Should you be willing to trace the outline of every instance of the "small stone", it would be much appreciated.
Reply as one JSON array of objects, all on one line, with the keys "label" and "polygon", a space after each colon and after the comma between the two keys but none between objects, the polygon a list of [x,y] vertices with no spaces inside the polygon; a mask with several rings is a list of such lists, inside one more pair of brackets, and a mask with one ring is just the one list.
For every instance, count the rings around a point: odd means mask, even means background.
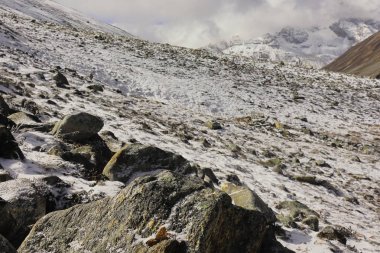
[{"label": "small stone", "polygon": [[315,215],[311,215],[309,216],[303,220],[302,219],[302,223],[307,225],[311,228],[310,229],[317,232],[319,229],[319,222],[318,217],[314,216]]},{"label": "small stone", "polygon": [[347,237],[350,237],[352,234],[352,232],[341,226],[338,225],[334,226],[328,226],[322,229],[323,230],[316,235],[320,238],[323,238],[329,240],[336,240],[342,243],[342,244],[346,244],[347,241]]},{"label": "small stone", "polygon": [[222,125],[219,122],[215,121],[208,121],[206,124],[207,127],[212,130],[218,130],[222,129]]},{"label": "small stone", "polygon": [[315,164],[320,167],[332,168],[331,167],[327,162],[326,162],[322,160],[318,160],[314,162],[316,163]]},{"label": "small stone", "polygon": [[57,86],[57,87],[61,88],[65,88],[67,84],[68,86],[69,84],[69,83],[67,79],[62,73],[58,72],[53,78],[53,79],[55,82]]}]

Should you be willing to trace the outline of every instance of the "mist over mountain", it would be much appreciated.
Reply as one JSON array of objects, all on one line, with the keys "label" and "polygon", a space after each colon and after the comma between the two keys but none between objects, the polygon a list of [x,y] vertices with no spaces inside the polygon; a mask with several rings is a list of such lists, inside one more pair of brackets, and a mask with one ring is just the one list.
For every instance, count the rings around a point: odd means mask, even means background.
[{"label": "mist over mountain", "polygon": [[327,0],[238,0],[234,1],[224,0],[212,0],[206,1],[196,0],[192,1],[180,0],[162,0],[158,1],[144,0],[132,0],[128,1],[118,0],[92,0],[90,5],[88,1],[66,0],[58,0],[63,4],[74,8],[106,22],[114,24],[140,37],[153,41],[195,48],[203,47],[209,44],[228,39],[236,35],[240,36],[243,40],[259,37],[266,33],[276,33],[286,26],[308,28],[313,26],[326,27],[340,19],[352,18],[367,19],[377,19],[380,7],[380,2],[376,0],[364,0],[360,1],[352,0],[337,1]]},{"label": "mist over mountain", "polygon": [[286,27],[275,33],[268,33],[260,37],[247,40],[243,40],[238,36],[229,41],[224,41],[214,44],[210,44],[207,48],[216,52],[232,55],[250,57],[254,59],[263,59],[280,62],[281,61],[289,63],[313,66],[318,68],[323,67],[337,58],[353,46],[369,37],[380,30],[380,22],[372,19],[364,19],[349,18],[336,21],[327,26],[313,26],[308,28]]}]

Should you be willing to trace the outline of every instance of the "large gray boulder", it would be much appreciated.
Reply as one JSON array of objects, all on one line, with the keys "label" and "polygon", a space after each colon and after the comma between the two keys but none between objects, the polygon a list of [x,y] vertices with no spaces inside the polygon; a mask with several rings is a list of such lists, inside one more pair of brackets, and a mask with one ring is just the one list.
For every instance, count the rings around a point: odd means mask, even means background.
[{"label": "large gray boulder", "polygon": [[1,158],[12,159],[23,159],[25,158],[16,141],[12,134],[6,126],[0,125],[0,156]]},{"label": "large gray boulder", "polygon": [[52,135],[53,134],[64,139],[75,141],[81,141],[86,140],[96,135],[101,130],[104,125],[103,120],[99,117],[83,112],[77,113],[65,116],[61,121],[57,122],[52,131]]},{"label": "large gray boulder", "polygon": [[137,175],[161,170],[168,170],[180,172],[184,174],[196,173],[196,169],[190,165],[190,164],[186,159],[179,155],[153,146],[138,144],[130,144],[123,148],[114,155],[105,167],[102,174],[113,181],[120,181],[126,183]]},{"label": "large gray boulder", "polygon": [[251,253],[262,252],[261,247],[268,227],[265,217],[258,211],[247,210],[233,205],[230,198],[226,193],[208,188],[201,179],[168,171],[164,171],[154,176],[147,176],[136,179],[116,196],[87,204],[78,205],[68,209],[48,214],[37,222],[28,236],[18,249],[20,253],[39,252],[87,252],[99,253],[108,252],[168,252],[172,253],[193,252],[209,253],[214,252],[247,252]]},{"label": "large gray boulder", "polygon": [[30,226],[34,224],[37,220],[46,214],[46,197],[47,193],[43,185],[36,183],[27,179],[14,179],[16,180],[7,181],[0,184],[0,233],[15,246],[19,246],[30,230]]}]

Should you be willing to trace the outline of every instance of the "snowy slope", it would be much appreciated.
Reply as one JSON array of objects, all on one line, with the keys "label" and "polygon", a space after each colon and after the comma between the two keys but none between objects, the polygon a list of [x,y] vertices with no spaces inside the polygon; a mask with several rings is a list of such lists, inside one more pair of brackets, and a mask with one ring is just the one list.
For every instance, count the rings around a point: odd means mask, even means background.
[{"label": "snowy slope", "polygon": [[55,23],[63,25],[71,26],[74,28],[87,29],[91,29],[100,32],[112,33],[117,35],[132,36],[132,35],[123,30],[118,28],[111,25],[105,24],[89,18],[78,12],[69,8],[63,6],[53,1],[49,0],[14,0],[12,1],[6,0],[1,2],[1,7],[8,10],[17,11],[18,14],[25,15],[31,18]]},{"label": "snowy slope", "polygon": [[342,19],[332,24],[328,27],[317,27],[305,28],[285,27],[280,32],[272,34],[267,34],[260,38],[243,41],[237,37],[228,42],[221,42],[217,44],[208,46],[209,49],[232,55],[241,55],[249,57],[267,59],[274,61],[281,61],[321,67],[328,64],[354,45],[370,36],[380,30],[380,22],[372,20],[348,19]]},{"label": "snowy slope", "polygon": [[[23,91],[1,84],[0,89],[7,101],[16,104],[24,98],[32,99],[44,113],[39,116],[43,122],[53,122],[72,112],[85,111],[102,117],[105,122],[104,130],[112,131],[120,141],[127,143],[132,139],[178,153],[203,167],[211,168],[222,182],[229,173],[235,173],[246,184],[253,189],[277,212],[276,205],[283,200],[299,200],[320,214],[320,226],[339,225],[352,229],[354,233],[345,246],[338,242],[319,239],[314,232],[302,225],[296,229],[287,228],[289,238],[282,241],[288,247],[298,252],[359,252],[378,252],[380,238],[379,211],[380,153],[379,145],[380,121],[379,101],[380,87],[379,81],[295,67],[242,57],[235,59],[227,55],[218,56],[205,50],[196,50],[151,43],[126,36],[117,36],[112,33],[99,37],[99,31],[92,29],[72,29],[79,24],[87,24],[81,20],[70,26],[53,20],[46,22],[46,18],[26,15],[10,9],[14,1],[5,1],[6,7],[0,9],[2,23],[0,33],[0,75],[21,84]],[[16,130],[14,134],[27,158],[27,162],[0,159],[1,165],[14,177],[37,178],[47,174],[56,175],[72,185],[73,191],[88,191],[95,195],[113,195],[120,189],[120,183],[111,182],[101,185],[76,177],[75,166],[45,152],[57,140],[52,135],[33,131],[27,133]],[[70,89],[60,89],[54,85],[52,70],[59,66],[70,81]],[[297,175],[314,176],[331,184],[333,189],[320,185],[315,185],[295,180]],[[223,125],[223,130],[211,131],[204,124],[210,120],[217,120]],[[101,93],[90,92],[86,87],[93,84],[103,85],[106,90]],[[279,170],[265,164],[272,158],[279,158],[282,165]],[[330,167],[316,166],[318,160],[324,160]],[[210,147],[204,145],[206,139]]]}]

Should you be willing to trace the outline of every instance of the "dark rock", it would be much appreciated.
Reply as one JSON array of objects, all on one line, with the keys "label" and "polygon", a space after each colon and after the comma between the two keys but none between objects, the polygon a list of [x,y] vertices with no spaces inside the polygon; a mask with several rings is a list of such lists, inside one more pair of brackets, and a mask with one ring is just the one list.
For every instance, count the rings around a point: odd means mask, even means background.
[{"label": "dark rock", "polygon": [[219,122],[215,121],[210,121],[206,122],[206,127],[207,127],[212,130],[218,130],[222,129],[222,125]]},{"label": "dark rock", "polygon": [[46,214],[46,199],[45,197],[47,193],[45,188],[40,184],[38,184],[26,179],[17,179],[5,182],[0,184],[0,196],[4,201],[0,205],[0,233],[12,243],[16,247],[19,245],[30,231],[30,225],[34,224],[41,217]]},{"label": "dark rock", "polygon": [[187,174],[196,173],[196,170],[186,159],[179,155],[160,149],[156,147],[139,144],[132,144],[126,146],[115,154],[104,168],[103,175],[113,181],[120,181],[127,183],[132,178],[140,173],[152,173],[155,171],[164,170],[170,170]]},{"label": "dark rock", "polygon": [[34,101],[23,99],[21,103],[21,106],[25,109],[31,113],[35,115],[36,114],[38,114],[40,109],[39,108],[39,107]]},{"label": "dark rock", "polygon": [[89,89],[95,92],[103,92],[104,90],[103,86],[94,84],[95,85],[91,85],[87,87]]},{"label": "dark rock", "polygon": [[271,226],[266,232],[264,238],[261,248],[259,252],[262,253],[296,253],[291,250],[290,250],[285,247],[280,243],[276,240],[276,234],[275,236],[276,228],[273,226]]},{"label": "dark rock", "polygon": [[97,135],[95,135],[83,145],[79,145],[68,152],[65,152],[60,156],[65,160],[78,163],[83,165],[86,169],[82,173],[84,177],[88,179],[95,180],[99,179],[105,166],[107,165],[107,163],[111,158],[113,154],[104,141]]},{"label": "dark rock", "polygon": [[70,84],[69,83],[67,79],[62,73],[58,72],[53,78],[53,79],[55,82],[57,86],[58,87],[63,88],[67,87],[65,86]]},{"label": "dark rock", "polygon": [[12,180],[12,178],[8,172],[2,168],[1,163],[0,166],[0,183],[3,182],[7,181]]},{"label": "dark rock", "polygon": [[0,252],[3,253],[17,253],[16,250],[7,239],[0,234]]},{"label": "dark rock", "polygon": [[347,240],[347,238],[351,236],[352,234],[353,233],[349,230],[341,226],[328,226],[324,228],[323,227],[322,231],[317,234],[317,235],[319,238],[323,238],[329,240],[336,240],[342,243],[342,244],[346,244]]},{"label": "dark rock", "polygon": [[307,225],[309,226],[311,230],[316,231],[316,232],[319,231],[319,221],[318,217],[314,216],[315,215],[311,215],[309,216],[303,220],[302,219],[302,223]]},{"label": "dark rock", "polygon": [[5,101],[3,97],[0,94],[0,114],[3,114],[4,116],[8,116],[11,111],[11,110],[8,105]]},{"label": "dark rock", "polygon": [[23,159],[25,158],[16,141],[10,131],[5,126],[1,125],[0,126],[0,157],[8,159]]},{"label": "dark rock", "polygon": [[[75,206],[69,209],[48,214],[37,222],[19,249],[19,253],[30,252],[42,252],[52,248],[56,253],[65,252],[119,252],[202,252],[208,253],[215,252],[249,252],[254,253],[259,252],[268,228],[265,218],[260,212],[243,209],[232,205],[230,197],[226,194],[207,187],[201,179],[167,171],[164,171],[155,176],[147,176],[138,178],[116,196],[87,204]],[[150,243],[151,247],[145,244],[153,233],[158,240],[157,244]],[[181,242],[175,242],[174,233],[186,233]],[[163,225],[165,229],[166,233],[162,233]]]},{"label": "dark rock", "polygon": [[16,125],[12,120],[8,119],[5,115],[1,114],[0,115],[0,125],[3,125],[9,128],[15,127]]},{"label": "dark rock", "polygon": [[238,186],[241,186],[242,184],[239,178],[236,174],[229,174],[228,176],[227,174],[226,180],[229,182],[234,184]]},{"label": "dark rock", "polygon": [[219,183],[219,181],[213,172],[212,169],[208,168],[203,168],[199,170],[198,175],[200,178],[206,181],[210,181],[215,184],[218,185]]},{"label": "dark rock", "polygon": [[79,141],[88,139],[94,136],[101,130],[104,125],[103,120],[100,118],[84,112],[80,112],[66,116],[60,121],[55,124],[53,131],[52,129],[52,134],[62,138],[74,141]]}]

